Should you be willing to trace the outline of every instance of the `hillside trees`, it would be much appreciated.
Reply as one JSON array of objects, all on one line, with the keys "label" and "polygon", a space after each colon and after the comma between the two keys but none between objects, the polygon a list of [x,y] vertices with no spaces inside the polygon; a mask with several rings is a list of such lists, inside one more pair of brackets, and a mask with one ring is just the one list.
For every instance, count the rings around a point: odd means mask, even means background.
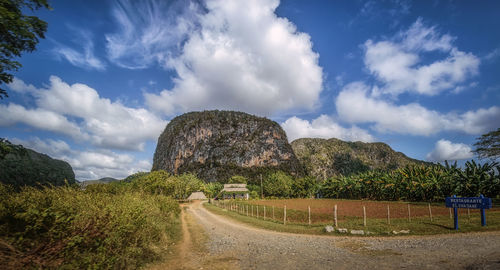
[{"label": "hillside trees", "polygon": [[[9,72],[18,70],[22,66],[20,62],[11,60],[16,57],[20,57],[22,52],[31,52],[35,50],[40,38],[45,38],[45,33],[47,29],[47,23],[35,16],[29,16],[22,13],[22,9],[28,9],[32,11],[39,9],[43,7],[49,9],[51,8],[46,0],[0,0],[0,85],[12,82],[14,76]],[[0,99],[3,99],[3,96],[8,97],[7,91],[0,87]]]}]

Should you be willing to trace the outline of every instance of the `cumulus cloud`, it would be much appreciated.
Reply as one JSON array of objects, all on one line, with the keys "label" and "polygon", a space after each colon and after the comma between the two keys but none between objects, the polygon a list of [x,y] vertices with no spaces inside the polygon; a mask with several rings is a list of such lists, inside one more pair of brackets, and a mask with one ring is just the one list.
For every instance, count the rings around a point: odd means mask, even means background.
[{"label": "cumulus cloud", "polygon": [[[471,53],[461,51],[453,45],[454,37],[447,34],[440,34],[435,27],[426,27],[420,18],[407,30],[399,33],[393,39],[376,42],[369,40],[364,43],[365,56],[364,61],[367,68],[376,79],[383,84],[380,89],[381,93],[391,94],[396,96],[404,92],[412,92],[427,95],[435,95],[449,89],[454,89],[465,81],[478,73],[480,59]],[[438,53],[445,56],[428,64],[422,64],[421,57],[426,52]]]},{"label": "cumulus cloud", "polygon": [[[146,140],[156,140],[168,122],[161,119],[144,108],[130,108],[118,102],[113,102],[108,99],[100,97],[97,91],[84,84],[77,83],[70,85],[55,76],[49,78],[50,84],[45,88],[33,90],[30,86],[29,91],[34,96],[37,109],[27,109],[17,104],[0,105],[0,125],[4,126],[19,123],[23,123],[39,129],[52,131],[91,141],[96,146],[107,148],[134,150],[142,150]],[[16,78],[16,86],[27,84]]]},{"label": "cumulus cloud", "polygon": [[337,123],[330,117],[326,115],[322,115],[311,121],[301,119],[295,116],[288,119],[284,122],[281,125],[287,134],[288,139],[290,142],[299,138],[323,138],[327,139],[332,138],[336,138],[348,141],[356,141],[371,142],[375,140],[368,132],[355,126],[348,128],[344,128]]},{"label": "cumulus cloud", "polygon": [[26,140],[15,138],[11,139],[12,143],[24,145],[23,146],[48,155],[54,158],[63,160],[69,163],[72,167],[78,180],[91,180],[106,177],[111,177],[121,179],[129,175],[139,171],[150,171],[152,164],[147,160],[137,160],[131,155],[118,153],[108,150],[90,150],[80,151],[72,149],[64,140],[55,140],[51,139],[43,140],[37,137]]},{"label": "cumulus cloud", "polygon": [[181,54],[168,58],[167,66],[175,71],[177,75],[173,80],[175,87],[158,93],[145,93],[145,99],[150,108],[168,115],[192,110],[211,109],[233,109],[261,115],[269,115],[273,113],[297,109],[315,109],[319,95],[322,90],[322,70],[318,63],[319,55],[312,50],[312,43],[309,35],[297,31],[296,26],[285,18],[280,18],[274,13],[280,1],[259,0],[255,1],[233,1],[211,0],[206,3],[205,12],[198,15],[200,25],[190,31],[182,47]]},{"label": "cumulus cloud", "polygon": [[454,113],[448,113],[444,114],[434,110],[430,110],[417,103],[412,103],[404,105],[397,105],[390,102],[371,95],[370,87],[361,82],[355,82],[345,86],[336,99],[336,107],[339,117],[346,122],[355,123],[373,123],[375,129],[381,132],[391,132],[395,133],[427,136],[442,131],[459,131],[474,135],[481,134],[500,126],[500,107],[494,106],[486,109],[482,108],[474,111],[468,111],[460,114]]},{"label": "cumulus cloud", "polygon": [[472,152],[471,147],[465,144],[461,143],[453,143],[450,141],[442,139],[435,143],[435,147],[432,152],[428,153],[426,158],[430,161],[435,161],[439,162],[447,160],[460,160],[472,158],[474,156]]},{"label": "cumulus cloud", "polygon": [[41,108],[31,109],[27,109],[20,105],[10,103],[7,105],[0,104],[0,126],[10,126],[19,123],[25,124],[38,129],[61,133],[72,137],[76,139],[81,139],[88,138],[88,134],[82,131],[78,125],[70,121],[65,117],[52,111]]},{"label": "cumulus cloud", "polygon": [[54,41],[55,47],[51,52],[59,59],[64,59],[71,63],[72,65],[86,69],[105,70],[106,66],[104,62],[94,55],[94,44],[92,40],[92,36],[89,32],[78,29],[74,27],[68,27],[70,31],[78,33],[78,37],[75,42],[78,46],[82,46],[82,48],[78,50],[73,47],[68,46],[58,42]]}]

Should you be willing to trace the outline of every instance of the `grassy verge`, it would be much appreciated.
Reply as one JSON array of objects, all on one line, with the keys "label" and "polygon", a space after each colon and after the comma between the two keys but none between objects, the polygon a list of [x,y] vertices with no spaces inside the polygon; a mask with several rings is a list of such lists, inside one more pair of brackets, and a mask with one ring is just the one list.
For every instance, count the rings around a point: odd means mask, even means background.
[{"label": "grassy verge", "polygon": [[[343,228],[368,231],[372,233],[371,235],[393,235],[391,231],[410,230],[411,235],[426,235],[456,233],[492,231],[496,231],[500,230],[500,212],[487,212],[487,227],[481,227],[480,214],[471,212],[470,219],[465,215],[459,216],[459,231],[455,231],[453,227],[453,220],[446,216],[435,216],[432,221],[427,217],[412,218],[411,223],[406,219],[391,219],[391,224],[389,225],[386,219],[367,219],[367,227],[363,226],[363,219],[357,217],[347,218],[338,223],[339,228]],[[337,232],[333,233],[327,233],[324,229],[326,225],[332,225],[333,221],[328,223],[316,223],[311,225],[300,223],[287,222],[287,224],[283,226],[283,220],[263,220],[262,217],[257,218],[220,208],[211,204],[204,204],[205,208],[213,213],[226,216],[236,220],[250,225],[259,228],[282,232],[306,234],[335,235],[345,235]]]},{"label": "grassy verge", "polygon": [[38,268],[89,269],[135,269],[149,262],[161,259],[173,242],[178,240],[181,234],[179,217],[180,209],[177,202],[165,196],[146,194],[132,191],[114,194],[95,189],[82,190],[75,187],[64,187],[37,189],[27,187],[20,192],[13,192],[0,184],[0,264],[7,269]]}]

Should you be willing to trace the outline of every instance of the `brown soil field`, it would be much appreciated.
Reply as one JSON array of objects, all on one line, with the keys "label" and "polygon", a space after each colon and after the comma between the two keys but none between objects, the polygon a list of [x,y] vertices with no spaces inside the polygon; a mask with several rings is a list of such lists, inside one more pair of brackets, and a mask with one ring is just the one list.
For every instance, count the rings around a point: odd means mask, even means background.
[{"label": "brown soil field", "polygon": [[[311,213],[312,217],[315,221],[319,221],[323,219],[330,220],[333,215],[334,205],[337,205],[337,214],[339,219],[344,219],[348,217],[363,217],[363,205],[366,209],[366,214],[368,218],[387,218],[387,206],[390,206],[390,218],[408,218],[408,204],[410,204],[410,209],[411,217],[425,217],[429,216],[428,204],[424,203],[392,202],[353,200],[319,199],[283,199],[281,200],[258,200],[248,202],[251,204],[263,206],[269,206],[267,212],[274,206],[276,211],[280,211],[286,204],[287,210],[295,210],[307,213],[309,205],[311,208]],[[444,216],[450,214],[450,210],[444,206],[444,201],[441,206],[435,204],[431,204],[432,216]],[[467,209],[459,209],[459,216],[467,215]],[[470,209],[470,214],[479,213],[479,209]],[[499,207],[486,210],[487,211],[500,211]]]}]

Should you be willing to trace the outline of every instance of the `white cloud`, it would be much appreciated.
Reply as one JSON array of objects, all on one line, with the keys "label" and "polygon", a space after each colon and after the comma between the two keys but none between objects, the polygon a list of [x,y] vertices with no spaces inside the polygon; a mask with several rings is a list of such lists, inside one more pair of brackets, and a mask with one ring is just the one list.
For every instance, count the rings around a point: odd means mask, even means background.
[{"label": "white cloud", "polygon": [[199,27],[190,31],[180,55],[168,58],[168,67],[176,71],[177,77],[173,79],[174,87],[158,94],[150,93],[145,94],[146,103],[153,109],[171,115],[180,112],[205,109],[232,109],[262,115],[297,109],[315,109],[322,87],[322,70],[318,63],[318,54],[312,51],[312,43],[308,34],[298,32],[295,26],[285,18],[278,17],[274,12],[280,1],[261,0],[257,1],[231,1],[211,0],[206,3],[206,14],[199,14]]},{"label": "white cloud", "polygon": [[77,38],[75,43],[82,47],[80,51],[55,41],[56,45],[52,52],[53,54],[60,59],[65,59],[73,65],[82,68],[87,69],[106,70],[106,64],[94,55],[94,45],[92,40],[92,36],[89,32],[78,29],[74,27],[68,27],[70,31],[78,33],[79,37]]},{"label": "white cloud", "polygon": [[31,84],[29,84],[23,83],[25,82],[21,80],[16,77],[14,77],[12,82],[8,84],[9,89],[19,93],[29,93],[34,92],[38,89],[36,87]]},{"label": "white cloud", "polygon": [[107,52],[109,60],[121,67],[132,69],[141,69],[157,63],[164,66],[172,53],[178,53],[183,41],[185,41],[189,32],[193,31],[196,26],[197,18],[201,7],[194,2],[190,1],[170,1],[152,0],[140,1],[118,0],[115,4],[112,10],[112,14],[119,29],[116,33],[106,34],[106,40]]},{"label": "white cloud", "polygon": [[[382,83],[381,92],[387,94],[398,95],[404,92],[414,92],[419,94],[434,95],[446,90],[454,89],[471,77],[477,74],[480,61],[475,55],[461,51],[452,44],[455,38],[446,34],[442,35],[433,27],[426,27],[419,18],[408,30],[400,33],[392,40],[375,42],[371,40],[366,41],[364,45],[365,53],[364,62],[370,73],[374,75],[376,79]],[[426,52],[438,52],[447,56],[428,64],[421,64],[421,54]]]},{"label": "white cloud", "polygon": [[[49,85],[45,88],[34,90],[30,88],[31,94],[35,97],[36,109],[27,109],[19,105],[12,104],[8,106],[0,105],[0,125],[11,125],[17,123],[23,123],[38,128],[89,140],[95,145],[106,148],[137,150],[142,150],[146,140],[156,140],[168,122],[161,119],[144,108],[129,108],[118,102],[113,102],[108,99],[100,97],[97,91],[86,85],[77,83],[72,85],[66,83],[56,76],[51,76]],[[16,79],[17,85],[26,85],[21,80]]]},{"label": "white cloud", "polygon": [[23,140],[15,138],[11,139],[12,143],[24,145],[24,147],[32,149],[38,152],[46,154],[53,158],[64,160],[69,163],[72,167],[78,180],[91,180],[106,177],[111,177],[121,179],[129,175],[139,171],[150,171],[152,166],[150,161],[146,160],[136,160],[132,155],[126,154],[121,154],[107,150],[91,150],[79,151],[72,149],[65,141],[49,139],[45,140],[35,137],[27,140]]},{"label": "white cloud", "polygon": [[471,147],[465,144],[461,143],[453,143],[447,140],[442,139],[435,143],[435,147],[432,152],[428,153],[426,158],[430,161],[435,161],[439,162],[447,160],[458,160],[469,159],[474,156],[471,150]]},{"label": "white cloud", "polygon": [[500,48],[496,48],[493,50],[485,56],[483,57],[487,60],[490,60],[491,61],[499,57],[500,55]]},{"label": "white cloud", "polygon": [[24,140],[16,138],[12,138],[11,143],[23,145],[25,148],[29,148],[34,150],[38,152],[46,154],[53,158],[57,157],[58,158],[63,157],[72,153],[72,151],[70,147],[65,141],[59,140],[48,139],[44,141],[37,137],[33,137],[28,140]]},{"label": "white cloud", "polygon": [[288,119],[284,122],[281,125],[287,134],[288,139],[290,142],[299,138],[336,138],[348,141],[356,141],[371,142],[375,140],[368,132],[355,126],[348,128],[342,127],[331,118],[326,115],[322,115],[311,121],[304,120],[296,117],[295,116]]},{"label": "white cloud", "polygon": [[391,132],[395,133],[427,136],[442,131],[459,131],[474,135],[481,134],[500,126],[500,107],[495,106],[485,109],[479,109],[475,111],[468,111],[462,114],[452,113],[443,114],[437,111],[430,110],[417,103],[412,103],[404,105],[397,105],[370,95],[370,88],[362,82],[356,82],[345,86],[336,99],[336,108],[340,119],[352,123],[374,123],[374,128],[381,132]]},{"label": "white cloud", "polygon": [[26,109],[25,107],[15,104],[10,103],[7,105],[0,104],[0,126],[8,126],[20,123],[28,125],[38,129],[61,133],[72,137],[76,139],[81,139],[88,138],[88,134],[82,131],[78,125],[70,121],[64,116],[42,108],[30,109]]}]

